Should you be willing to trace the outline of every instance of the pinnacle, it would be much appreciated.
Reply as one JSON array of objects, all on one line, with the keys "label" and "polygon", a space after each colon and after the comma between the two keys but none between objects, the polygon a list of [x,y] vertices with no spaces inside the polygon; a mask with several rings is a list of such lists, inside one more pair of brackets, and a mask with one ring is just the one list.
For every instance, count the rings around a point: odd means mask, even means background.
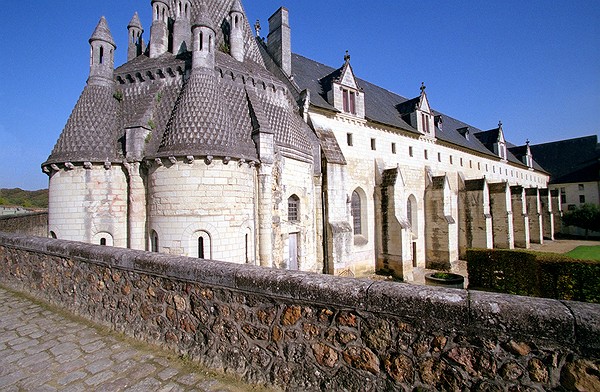
[{"label": "pinnacle", "polygon": [[89,41],[91,42],[100,40],[106,42],[110,44],[116,48],[116,45],[113,39],[112,35],[105,17],[102,16],[96,28]]},{"label": "pinnacle", "polygon": [[234,12],[243,13],[243,9],[240,0],[233,0],[233,3],[231,8],[231,12]]},{"label": "pinnacle", "polygon": [[202,26],[211,28],[214,32],[214,25],[207,8],[205,4],[203,2],[199,7],[198,11],[193,23],[193,27],[197,27]]},{"label": "pinnacle", "polygon": [[136,28],[143,29],[139,16],[137,12],[135,12],[131,20],[128,25],[128,28],[134,27]]}]

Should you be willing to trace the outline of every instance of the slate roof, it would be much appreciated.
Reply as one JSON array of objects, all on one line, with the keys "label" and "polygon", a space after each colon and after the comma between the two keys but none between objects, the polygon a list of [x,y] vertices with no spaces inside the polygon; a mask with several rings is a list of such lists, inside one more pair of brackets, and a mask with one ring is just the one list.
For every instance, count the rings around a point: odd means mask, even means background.
[{"label": "slate roof", "polygon": [[598,143],[598,137],[595,135],[535,145],[530,146],[532,154],[541,166],[551,174],[550,182],[554,184],[565,183],[600,181],[600,146]]},{"label": "slate roof", "polygon": [[[365,116],[367,120],[401,129],[417,135],[423,134],[416,129],[403,119],[403,115],[414,109],[415,105],[419,102],[420,96],[412,99],[408,99],[357,77],[359,84],[364,92],[365,102]],[[341,68],[335,69],[297,54],[292,54],[292,67],[293,81],[298,87],[298,92],[307,89],[311,92],[311,104],[316,107],[338,112],[327,100],[327,87],[323,86],[324,82],[341,72]],[[466,138],[456,130],[468,127],[472,135],[483,131],[475,127],[437,111],[433,110],[434,116],[442,116],[444,128],[436,130],[436,136],[439,140],[489,156],[499,158],[495,154],[475,137]],[[508,151],[508,162],[522,166],[526,166]]]},{"label": "slate roof", "polygon": [[498,142],[500,130],[499,127],[488,131],[478,132],[473,134],[479,141],[491,151],[493,151],[494,144]]}]

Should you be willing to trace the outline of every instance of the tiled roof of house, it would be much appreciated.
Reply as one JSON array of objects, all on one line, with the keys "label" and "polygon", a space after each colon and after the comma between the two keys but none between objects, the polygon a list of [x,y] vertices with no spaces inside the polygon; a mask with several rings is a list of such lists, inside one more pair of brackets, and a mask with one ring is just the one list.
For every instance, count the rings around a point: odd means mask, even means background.
[{"label": "tiled roof of house", "polygon": [[596,135],[559,141],[529,146],[533,155],[539,164],[551,174],[551,183],[562,183],[600,181],[600,146]]},{"label": "tiled roof of house", "polygon": [[[371,121],[402,129],[420,136],[420,132],[403,119],[402,115],[414,110],[415,106],[419,101],[419,97],[408,99],[364,80],[356,78],[364,93],[366,118]],[[294,76],[293,80],[297,85],[299,90],[308,89],[311,93],[311,104],[317,107],[333,111],[338,111],[327,100],[327,85],[332,77],[339,76],[341,68],[337,69],[327,66],[297,54],[292,54],[292,72]],[[456,119],[434,110],[434,115],[441,115],[443,119],[443,128],[436,130],[436,136],[439,140],[483,154],[496,157],[492,149],[488,148],[476,137],[464,138],[466,137],[457,131],[468,126],[472,134],[484,132],[479,129]],[[507,157],[509,162],[519,165],[524,166],[522,162],[509,152]]]}]

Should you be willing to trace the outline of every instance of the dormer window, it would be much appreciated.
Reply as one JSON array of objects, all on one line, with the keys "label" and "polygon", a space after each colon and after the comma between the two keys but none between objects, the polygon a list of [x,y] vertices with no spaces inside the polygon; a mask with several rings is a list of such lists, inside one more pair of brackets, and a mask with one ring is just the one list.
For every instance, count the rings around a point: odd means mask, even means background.
[{"label": "dormer window", "polygon": [[425,114],[426,113],[421,113],[422,119],[423,129],[424,133],[429,134],[430,132],[430,122],[429,115]]},{"label": "dormer window", "polygon": [[341,113],[348,115],[355,116],[362,119],[365,117],[364,96],[351,67],[350,62],[350,55],[346,53],[344,65],[332,73],[321,80],[321,82],[327,90],[327,101]]},{"label": "dormer window", "polygon": [[356,115],[356,96],[357,96],[356,92],[346,89],[342,88],[343,100],[343,112],[351,114]]}]

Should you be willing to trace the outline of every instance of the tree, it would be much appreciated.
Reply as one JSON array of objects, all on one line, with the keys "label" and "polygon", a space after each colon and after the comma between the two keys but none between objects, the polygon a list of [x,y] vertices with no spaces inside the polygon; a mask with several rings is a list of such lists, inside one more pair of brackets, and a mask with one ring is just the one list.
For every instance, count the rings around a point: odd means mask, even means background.
[{"label": "tree", "polygon": [[566,226],[575,226],[584,229],[586,232],[586,238],[588,237],[588,233],[590,230],[595,231],[600,231],[600,207],[593,204],[585,204],[573,210],[563,214],[563,224]]}]

